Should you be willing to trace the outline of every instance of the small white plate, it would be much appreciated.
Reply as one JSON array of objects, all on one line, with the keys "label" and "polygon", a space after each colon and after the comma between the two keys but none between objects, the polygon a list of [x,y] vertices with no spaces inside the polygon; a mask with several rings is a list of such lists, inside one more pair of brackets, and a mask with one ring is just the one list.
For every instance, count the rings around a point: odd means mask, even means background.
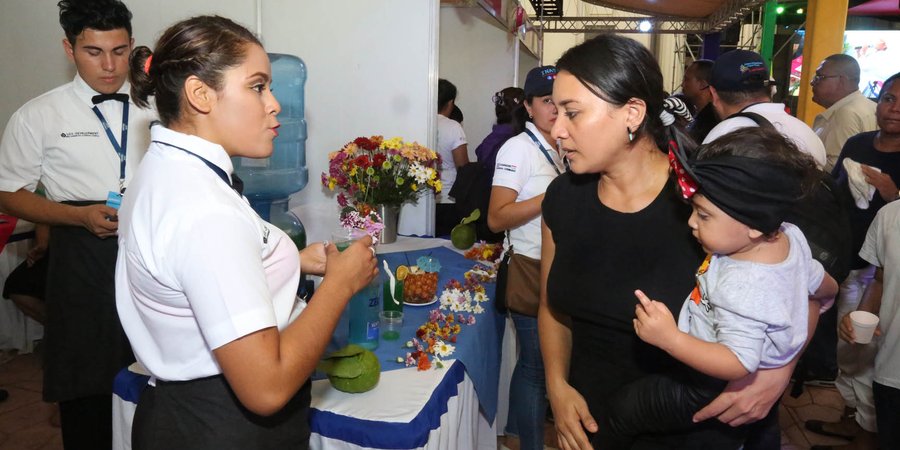
[{"label": "small white plate", "polygon": [[437,302],[439,297],[435,296],[430,302],[422,303],[411,303],[404,301],[404,305],[415,307],[420,306],[426,306],[431,305]]}]

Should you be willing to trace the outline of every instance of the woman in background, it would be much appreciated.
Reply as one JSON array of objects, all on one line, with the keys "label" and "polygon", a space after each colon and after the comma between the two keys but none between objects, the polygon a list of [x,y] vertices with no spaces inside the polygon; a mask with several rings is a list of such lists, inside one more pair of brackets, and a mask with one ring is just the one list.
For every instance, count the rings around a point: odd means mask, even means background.
[{"label": "woman in background", "polygon": [[493,125],[491,133],[478,146],[475,151],[478,162],[482,163],[483,167],[490,171],[490,180],[492,180],[498,151],[507,140],[522,131],[521,129],[517,131],[512,123],[514,111],[518,110],[525,98],[523,89],[515,87],[508,87],[494,94],[492,101],[495,106],[496,124]]},{"label": "woman in background", "polygon": [[[266,53],[254,34],[222,16],[199,16],[175,24],[163,33],[151,58],[146,47],[135,48],[131,63],[132,97],[142,105],[153,94],[162,124],[151,128],[152,143],[127,192],[119,213],[119,251],[116,279],[117,309],[137,358],[152,375],[151,384],[142,392],[133,421],[132,444],[135,449],[306,449],[309,444],[310,378],[350,297],[378,274],[369,236],[340,253],[331,245],[315,244],[299,252],[286,233],[261,219],[237,190],[230,157],[264,158],[272,154],[280,107],[271,91],[271,67]],[[308,307],[295,300],[301,272],[326,274]]]},{"label": "woman in background", "polygon": [[467,144],[465,133],[460,123],[450,118],[455,106],[457,87],[446,79],[438,79],[437,144],[437,152],[441,159],[441,165],[440,180],[442,185],[441,192],[436,195],[436,205],[435,236],[447,236],[453,227],[461,221],[462,217],[457,210],[454,199],[449,194],[457,177],[457,169],[469,163]]},{"label": "woman in background", "polygon": [[[510,384],[510,403],[507,433],[519,436],[521,449],[543,449],[543,426],[547,408],[544,372],[539,343],[536,317],[540,294],[539,280],[541,249],[541,205],[547,185],[565,169],[556,146],[551,144],[550,131],[558,114],[551,97],[556,70],[553,65],[533,68],[527,75],[524,90],[524,100],[514,112],[514,126],[520,133],[506,141],[497,154],[487,222],[493,232],[508,231],[508,245],[505,251],[513,253],[506,288],[507,306],[516,328],[519,355]],[[514,265],[524,270],[513,270]]]}]

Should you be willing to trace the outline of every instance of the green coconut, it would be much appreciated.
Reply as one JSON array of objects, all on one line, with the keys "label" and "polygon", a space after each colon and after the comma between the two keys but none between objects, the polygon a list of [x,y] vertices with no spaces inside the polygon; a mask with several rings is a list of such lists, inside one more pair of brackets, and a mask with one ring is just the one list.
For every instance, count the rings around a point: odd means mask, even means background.
[{"label": "green coconut", "polygon": [[469,216],[461,220],[460,224],[456,225],[451,231],[450,235],[452,244],[457,248],[463,250],[470,248],[475,242],[477,237],[475,227],[473,223],[480,218],[480,209],[475,209]]},{"label": "green coconut", "polygon": [[351,344],[326,356],[318,365],[318,369],[327,374],[329,381],[334,388],[341,391],[351,393],[359,393],[369,391],[377,385],[380,377],[380,364],[374,353],[355,344]]}]

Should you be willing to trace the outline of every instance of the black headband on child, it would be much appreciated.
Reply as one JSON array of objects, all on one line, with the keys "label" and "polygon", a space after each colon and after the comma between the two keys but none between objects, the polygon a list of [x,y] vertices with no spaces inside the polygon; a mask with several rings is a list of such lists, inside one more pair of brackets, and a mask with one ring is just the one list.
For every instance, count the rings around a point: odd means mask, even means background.
[{"label": "black headband on child", "polygon": [[670,141],[669,152],[669,159],[677,175],[677,180],[685,200],[699,192],[734,219],[754,229],[766,234],[778,230],[787,213],[802,196],[801,187],[797,180],[797,175],[784,165],[761,159],[731,155],[716,156],[705,160],[697,160],[685,157],[675,144]]}]

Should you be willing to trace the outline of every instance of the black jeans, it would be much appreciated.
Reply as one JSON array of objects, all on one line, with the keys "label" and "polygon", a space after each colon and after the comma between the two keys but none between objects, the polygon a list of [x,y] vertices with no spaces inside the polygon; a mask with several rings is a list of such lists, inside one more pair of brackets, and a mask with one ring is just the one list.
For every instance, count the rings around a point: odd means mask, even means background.
[{"label": "black jeans", "polygon": [[900,449],[900,430],[897,429],[900,424],[900,389],[887,386],[874,382],[873,387],[874,401],[877,415],[878,435],[879,445],[881,449]]},{"label": "black jeans", "polygon": [[[599,430],[593,441],[598,448],[623,449],[640,448],[634,446],[636,436],[673,433],[708,427],[715,438],[715,449],[739,449],[746,438],[747,427],[732,428],[719,422],[714,418],[700,424],[694,424],[692,416],[721,393],[727,383],[689,369],[684,368],[671,373],[646,376],[626,385],[610,400],[600,421]],[[696,448],[708,448],[709,443],[698,443]],[[689,448],[691,443],[683,443],[681,448]]]}]

